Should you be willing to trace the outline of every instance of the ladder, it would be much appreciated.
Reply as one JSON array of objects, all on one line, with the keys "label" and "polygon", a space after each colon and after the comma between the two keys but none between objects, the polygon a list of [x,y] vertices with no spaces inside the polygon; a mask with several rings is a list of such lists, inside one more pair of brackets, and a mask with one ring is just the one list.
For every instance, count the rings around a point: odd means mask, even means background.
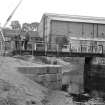
[{"label": "ladder", "polygon": [[15,12],[19,6],[21,4],[22,0],[20,0],[16,7],[15,8],[7,19],[3,27],[3,28],[0,28],[0,55],[5,55],[6,51],[6,44],[5,37],[3,33],[3,29],[4,28],[5,28],[8,23],[13,16]]},{"label": "ladder", "polygon": [[5,38],[1,27],[0,29],[0,55],[5,55]]}]

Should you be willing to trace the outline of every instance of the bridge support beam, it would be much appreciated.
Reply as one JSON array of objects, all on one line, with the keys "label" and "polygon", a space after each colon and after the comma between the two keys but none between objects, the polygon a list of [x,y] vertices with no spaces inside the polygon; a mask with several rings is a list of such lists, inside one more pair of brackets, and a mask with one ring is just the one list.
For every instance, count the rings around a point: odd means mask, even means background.
[{"label": "bridge support beam", "polygon": [[100,58],[96,59],[95,57],[85,57],[84,71],[83,75],[84,73],[84,91],[90,93],[92,95],[97,93],[99,95],[101,93],[105,93],[105,83],[104,85],[105,77],[105,65],[99,64],[97,63],[103,59],[104,58]]},{"label": "bridge support beam", "polygon": [[88,84],[89,86],[88,81],[89,77],[88,72],[90,68],[92,63],[93,57],[85,57],[84,68],[83,78],[84,82],[84,90],[85,92],[89,92],[88,86],[89,88]]}]

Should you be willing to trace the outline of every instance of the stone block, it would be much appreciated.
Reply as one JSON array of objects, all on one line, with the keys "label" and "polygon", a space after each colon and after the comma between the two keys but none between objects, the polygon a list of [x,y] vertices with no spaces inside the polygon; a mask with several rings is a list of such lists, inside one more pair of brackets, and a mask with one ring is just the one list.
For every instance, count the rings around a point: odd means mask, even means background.
[{"label": "stone block", "polygon": [[48,74],[52,74],[61,73],[61,67],[47,67],[47,72]]},{"label": "stone block", "polygon": [[45,74],[45,77],[46,81],[57,81],[57,74]]},{"label": "stone block", "polygon": [[18,67],[18,71],[24,74],[37,74],[39,72],[38,69],[37,69],[34,67]]},{"label": "stone block", "polygon": [[46,74],[47,72],[47,68],[45,67],[18,67],[18,71],[24,74],[39,74],[37,75],[41,74],[39,75],[43,74]]},{"label": "stone block", "polygon": [[47,67],[40,67],[36,68],[38,69],[38,75],[42,75],[47,73]]}]

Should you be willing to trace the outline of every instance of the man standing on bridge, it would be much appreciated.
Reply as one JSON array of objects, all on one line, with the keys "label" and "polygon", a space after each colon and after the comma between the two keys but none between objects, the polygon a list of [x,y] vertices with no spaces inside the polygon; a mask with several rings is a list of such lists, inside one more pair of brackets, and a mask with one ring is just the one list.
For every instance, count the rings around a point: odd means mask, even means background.
[{"label": "man standing on bridge", "polygon": [[16,50],[20,50],[20,41],[21,37],[20,39],[20,33],[19,35],[15,35],[15,39],[14,37],[15,41],[15,44]]},{"label": "man standing on bridge", "polygon": [[23,42],[24,49],[27,50],[28,43],[30,38],[28,30],[25,35],[25,38]]}]

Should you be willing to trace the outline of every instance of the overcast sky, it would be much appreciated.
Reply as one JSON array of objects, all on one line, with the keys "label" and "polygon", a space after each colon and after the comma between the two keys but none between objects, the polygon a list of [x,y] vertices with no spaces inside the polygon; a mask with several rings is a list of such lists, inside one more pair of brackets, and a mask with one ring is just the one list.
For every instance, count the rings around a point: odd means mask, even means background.
[{"label": "overcast sky", "polygon": [[[45,13],[55,13],[62,14],[77,15],[92,16],[101,17],[105,17],[105,0],[23,0],[21,4],[17,10],[16,11],[11,20],[11,21],[15,20],[19,20],[21,22],[19,23],[29,22],[27,23],[36,22],[40,22],[41,18],[44,12]],[[19,0],[0,0],[0,20],[1,26],[3,26],[6,20],[16,6],[18,4]],[[9,23],[10,25],[10,22]]]}]

